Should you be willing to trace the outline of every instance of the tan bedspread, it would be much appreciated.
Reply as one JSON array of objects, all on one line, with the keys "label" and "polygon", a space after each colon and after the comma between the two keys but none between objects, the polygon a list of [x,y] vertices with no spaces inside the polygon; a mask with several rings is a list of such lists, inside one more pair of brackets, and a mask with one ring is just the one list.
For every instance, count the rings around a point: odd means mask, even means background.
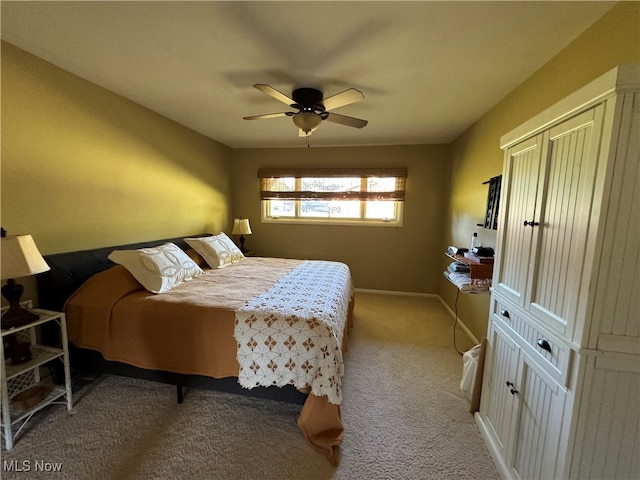
[{"label": "tan bedspread", "polygon": [[[222,378],[238,376],[237,346],[234,336],[235,312],[252,299],[271,288],[277,281],[301,264],[299,260],[250,257],[237,264],[221,269],[205,269],[205,274],[162,294],[153,294],[143,289],[124,267],[117,266],[93,276],[68,300],[65,309],[67,320],[69,340],[79,347],[97,350],[107,359],[149,369]],[[334,457],[334,447],[341,443],[343,431],[339,405],[331,404],[325,396],[308,395],[297,423],[311,444],[323,451],[331,461]],[[342,347],[346,351],[346,328]]]}]

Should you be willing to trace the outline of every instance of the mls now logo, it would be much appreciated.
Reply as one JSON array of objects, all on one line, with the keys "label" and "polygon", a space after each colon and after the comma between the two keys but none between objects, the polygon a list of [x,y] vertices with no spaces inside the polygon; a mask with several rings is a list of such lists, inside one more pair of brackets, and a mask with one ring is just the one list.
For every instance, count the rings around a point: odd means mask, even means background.
[{"label": "mls now logo", "polygon": [[26,460],[21,461],[15,460],[8,461],[4,460],[2,470],[5,472],[58,472],[62,470],[62,462],[47,462],[39,460],[34,461]]}]

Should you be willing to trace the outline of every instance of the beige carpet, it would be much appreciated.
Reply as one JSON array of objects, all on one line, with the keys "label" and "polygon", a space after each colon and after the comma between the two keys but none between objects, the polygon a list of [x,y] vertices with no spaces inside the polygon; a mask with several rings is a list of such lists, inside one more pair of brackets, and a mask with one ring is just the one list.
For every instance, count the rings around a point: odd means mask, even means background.
[{"label": "beige carpet", "polygon": [[[499,477],[459,388],[463,361],[453,348],[453,321],[437,299],[358,293],[344,380],[343,418],[346,430],[337,469],[306,443],[295,423],[300,406],[203,390],[190,390],[181,406],[176,403],[173,386],[119,377],[104,377],[78,391],[74,411],[68,415],[62,406],[52,406],[34,418],[11,452],[2,451],[2,479],[283,479],[491,479]],[[458,329],[458,347],[466,349],[472,345]],[[35,471],[48,463],[48,469],[62,468],[57,472]]]}]

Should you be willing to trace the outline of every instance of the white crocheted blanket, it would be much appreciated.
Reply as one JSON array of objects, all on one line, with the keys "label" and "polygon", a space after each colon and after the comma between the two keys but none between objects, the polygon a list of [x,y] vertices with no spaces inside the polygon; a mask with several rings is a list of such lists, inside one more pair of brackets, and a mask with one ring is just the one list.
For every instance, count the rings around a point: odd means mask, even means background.
[{"label": "white crocheted blanket", "polygon": [[293,385],[297,388],[309,387],[312,394],[319,396],[326,395],[331,403],[340,405],[342,398],[341,380],[344,373],[342,350],[342,341],[352,294],[352,286],[349,268],[344,263],[324,261],[305,261],[281,279],[269,290],[247,302],[236,314],[234,335],[238,344],[237,359],[240,367],[239,382],[244,388]]}]

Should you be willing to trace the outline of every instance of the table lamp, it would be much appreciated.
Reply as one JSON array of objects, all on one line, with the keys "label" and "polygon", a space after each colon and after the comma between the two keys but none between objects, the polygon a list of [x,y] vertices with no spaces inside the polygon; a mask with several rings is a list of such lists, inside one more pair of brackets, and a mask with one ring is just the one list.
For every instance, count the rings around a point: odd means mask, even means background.
[{"label": "table lamp", "polygon": [[24,289],[23,285],[16,283],[15,278],[33,275],[50,270],[50,268],[42,257],[30,235],[21,235],[7,236],[6,231],[2,230],[0,263],[1,279],[8,282],[0,289],[2,294],[9,304],[9,308],[1,317],[1,329],[7,329],[27,324],[38,319],[38,315],[30,312],[20,306],[20,299]]},{"label": "table lamp", "polygon": [[232,231],[232,235],[240,235],[240,249],[244,255],[247,251],[244,246],[245,239],[244,236],[246,234],[248,235],[252,233],[248,219],[238,218],[240,219],[234,219],[234,223]]}]

